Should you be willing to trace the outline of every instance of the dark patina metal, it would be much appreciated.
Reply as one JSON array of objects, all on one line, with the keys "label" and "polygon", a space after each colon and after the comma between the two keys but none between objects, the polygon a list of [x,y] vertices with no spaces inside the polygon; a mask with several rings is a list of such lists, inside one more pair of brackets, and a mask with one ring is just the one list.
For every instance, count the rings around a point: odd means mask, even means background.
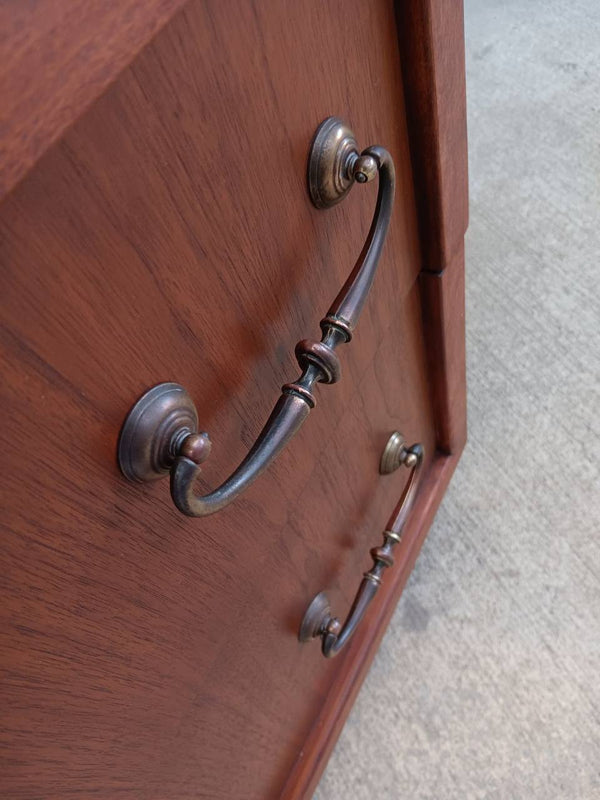
[{"label": "dark patina metal", "polygon": [[149,390],[141,397],[130,411],[121,430],[118,446],[118,458],[120,467],[124,475],[130,480],[143,482],[156,479],[168,474],[175,458],[181,450],[182,444],[190,434],[197,433],[198,421],[196,409],[190,396],[183,387],[175,383],[162,383]]},{"label": "dark patina metal", "polygon": [[313,204],[319,208],[331,206],[343,198],[355,182],[364,183],[379,175],[378,195],[373,219],[364,247],[352,272],[321,323],[321,341],[303,340],[296,346],[295,353],[302,372],[297,380],[282,387],[282,394],[257,440],[240,465],[217,489],[204,496],[195,494],[194,485],[202,464],[211,450],[207,434],[198,434],[196,409],[184,388],[174,383],[159,384],[148,391],[129,412],[121,433],[118,450],[119,464],[124,475],[131,480],[144,481],[160,477],[170,472],[172,498],[178,509],[188,516],[200,517],[214,513],[227,505],[258,477],[296,433],[316,403],[313,390],[316,383],[336,383],[341,377],[340,363],[335,350],[341,344],[349,342],[372,284],[390,222],[395,186],[394,164],[390,155],[383,147],[371,146],[359,154],[353,134],[338,118],[329,118],[319,126],[311,147],[308,166],[309,191]]},{"label": "dark patina metal", "polygon": [[[382,574],[386,568],[393,566],[392,550],[401,540],[402,531],[415,499],[423,461],[424,451],[422,445],[416,443],[407,449],[404,443],[403,437],[396,431],[390,438],[383,457],[380,472],[387,474],[402,465],[412,469],[408,482],[383,534],[384,540],[383,546],[371,549],[370,553],[373,559],[373,566],[364,576],[350,610],[344,623],[332,614],[329,600],[325,592],[321,592],[314,597],[306,611],[300,626],[298,637],[301,643],[320,637],[323,656],[330,658],[336,655],[344,646],[354,633],[382,582]],[[393,452],[394,461],[391,460],[390,453]],[[386,457],[385,470],[383,463]]]}]

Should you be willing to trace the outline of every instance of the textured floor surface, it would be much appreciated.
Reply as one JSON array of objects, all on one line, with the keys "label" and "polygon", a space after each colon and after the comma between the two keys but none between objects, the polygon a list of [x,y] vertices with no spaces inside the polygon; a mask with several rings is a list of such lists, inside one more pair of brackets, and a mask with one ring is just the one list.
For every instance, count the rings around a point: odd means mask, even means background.
[{"label": "textured floor surface", "polygon": [[467,242],[467,334],[469,397],[469,443],[382,645],[313,800],[474,800],[595,800],[600,798],[600,5],[599,0],[469,0],[466,7],[471,219]]}]

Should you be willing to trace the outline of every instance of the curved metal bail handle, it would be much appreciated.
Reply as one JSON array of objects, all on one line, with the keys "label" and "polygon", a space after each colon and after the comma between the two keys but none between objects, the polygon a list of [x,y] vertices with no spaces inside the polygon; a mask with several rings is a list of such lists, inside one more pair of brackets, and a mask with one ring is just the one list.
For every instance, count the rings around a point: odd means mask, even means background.
[{"label": "curved metal bail handle", "polygon": [[[321,321],[322,337],[320,342],[304,340],[297,344],[295,354],[303,371],[297,381],[282,387],[282,394],[256,442],[233,474],[215,490],[203,496],[194,493],[194,484],[200,472],[200,460],[195,461],[185,455],[178,454],[171,468],[171,495],[176,506],[184,514],[195,517],[207,516],[225,507],[252,483],[276,457],[296,433],[316,403],[312,390],[316,382],[335,383],[341,376],[341,367],[335,350],[339,344],[349,342],[373,281],[391,218],[395,186],[394,165],[390,154],[382,147],[372,146],[360,155],[353,153],[351,177],[359,182],[366,182],[378,173],[379,181],[377,201],[373,219],[368,236],[358,261],[325,318]],[[376,170],[370,165],[375,162]]]},{"label": "curved metal bail handle", "polygon": [[262,473],[277,456],[299,429],[310,412],[311,406],[305,399],[291,392],[287,393],[284,386],[284,393],[279,399],[271,415],[251,449],[235,471],[218,488],[203,497],[194,493],[194,484],[201,470],[200,466],[189,458],[180,455],[175,461],[171,469],[170,484],[172,499],[179,510],[186,515],[196,517],[209,515],[218,511],[227,505],[234,499]]},{"label": "curved metal bail handle", "polygon": [[332,304],[324,321],[337,321],[345,324],[351,337],[373,281],[390,222],[395,190],[395,171],[393,161],[389,152],[380,146],[372,146],[363,151],[362,156],[370,156],[376,160],[379,178],[379,188],[374,216],[368,235],[357,263],[338,295]]},{"label": "curved metal bail handle", "polygon": [[367,609],[382,583],[382,574],[386,568],[393,566],[394,561],[392,555],[393,548],[401,541],[401,533],[415,500],[423,463],[424,450],[421,444],[415,444],[408,448],[402,448],[399,462],[413,469],[401,497],[390,518],[384,534],[384,543],[382,547],[373,548],[370,552],[373,559],[373,566],[364,575],[354,600],[343,625],[339,619],[331,614],[329,602],[325,593],[321,592],[313,599],[306,612],[299,631],[299,641],[307,641],[313,638],[321,637],[322,643],[322,652],[325,657],[330,658],[338,654],[355,632]]}]

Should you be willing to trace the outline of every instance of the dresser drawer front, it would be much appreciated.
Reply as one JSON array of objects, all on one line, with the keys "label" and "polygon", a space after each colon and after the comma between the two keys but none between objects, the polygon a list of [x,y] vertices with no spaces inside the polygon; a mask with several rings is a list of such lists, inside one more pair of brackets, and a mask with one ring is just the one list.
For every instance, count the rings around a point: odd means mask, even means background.
[{"label": "dresser drawer front", "polygon": [[[347,608],[409,473],[379,474],[380,455],[393,430],[425,447],[424,475],[429,475],[437,440],[418,277],[421,259],[395,18],[389,2],[263,3],[192,2],[185,4],[4,200],[0,210],[4,440],[8,463],[3,480],[4,516],[3,659],[8,671],[2,794],[8,797],[205,797],[214,800],[278,797],[322,711],[389,600],[383,589],[339,660],[324,661],[316,644],[298,642],[298,628],[310,599],[324,587],[339,609]],[[361,143],[387,146],[396,164],[396,200],[378,272],[350,346],[340,351],[343,380],[314,390],[318,405],[292,442],[245,493],[210,518],[187,518],[174,509],[164,481],[134,485],[124,480],[115,458],[120,427],[134,400],[154,384],[171,380],[185,386],[214,445],[197,487],[208,492],[238,465],[264,425],[280,388],[297,372],[293,348],[300,339],[319,336],[319,324],[360,253],[373,215],[378,183],[354,189],[339,205],[319,211],[309,202],[305,163],[317,123],[333,113],[349,121]]]}]

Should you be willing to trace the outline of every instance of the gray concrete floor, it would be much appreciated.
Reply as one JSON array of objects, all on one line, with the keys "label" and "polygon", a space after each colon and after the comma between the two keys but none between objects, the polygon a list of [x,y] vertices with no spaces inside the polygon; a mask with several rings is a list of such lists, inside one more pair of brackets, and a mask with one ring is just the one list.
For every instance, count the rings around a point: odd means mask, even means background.
[{"label": "gray concrete floor", "polygon": [[313,800],[424,799],[589,800],[600,797],[600,278],[600,0],[468,0],[466,4],[467,71],[470,154],[471,223],[467,239],[467,334],[469,398],[469,444],[382,645]]}]

